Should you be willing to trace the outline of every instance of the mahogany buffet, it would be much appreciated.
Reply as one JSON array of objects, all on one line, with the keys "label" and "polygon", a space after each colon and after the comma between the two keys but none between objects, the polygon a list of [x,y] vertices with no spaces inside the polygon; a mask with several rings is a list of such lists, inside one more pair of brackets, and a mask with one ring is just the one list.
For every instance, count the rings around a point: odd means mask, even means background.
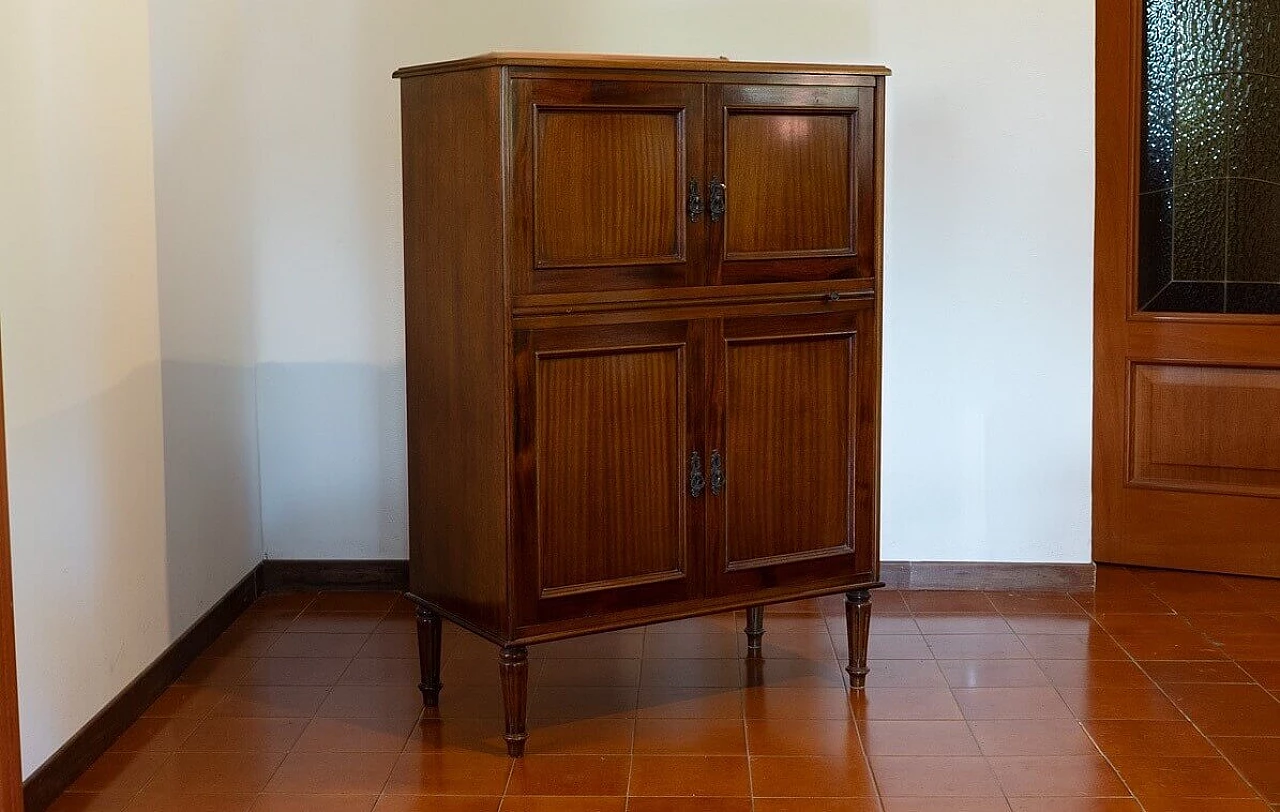
[{"label": "mahogany buffet", "polygon": [[508,752],[520,757],[527,737],[528,645],[730,610],[746,610],[748,657],[761,657],[765,605],[846,592],[850,684],[861,689],[866,673],[871,590],[879,585],[878,524],[885,69],[881,67],[750,63],[723,60],[508,53],[401,69],[409,463],[411,598],[416,601],[424,703],[439,705],[443,618],[498,645]]}]

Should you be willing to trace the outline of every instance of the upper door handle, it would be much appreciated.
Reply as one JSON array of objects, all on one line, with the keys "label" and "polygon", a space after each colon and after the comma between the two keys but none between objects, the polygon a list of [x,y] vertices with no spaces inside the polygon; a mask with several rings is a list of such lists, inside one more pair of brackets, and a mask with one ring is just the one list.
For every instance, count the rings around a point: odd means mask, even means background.
[{"label": "upper door handle", "polygon": [[698,220],[703,210],[703,201],[700,194],[698,181],[695,179],[688,180],[686,209],[688,218],[690,222],[694,222]]},{"label": "upper door handle", "polygon": [[724,182],[713,178],[709,188],[710,195],[709,208],[709,213],[711,221],[715,222],[721,219],[726,211],[726,200],[727,190]]},{"label": "upper door handle", "polygon": [[720,496],[723,492],[725,487],[726,481],[725,471],[722,456],[719,450],[713,450],[710,459],[710,487],[711,493],[715,496]]},{"label": "upper door handle", "polygon": [[703,471],[701,455],[696,450],[691,452],[689,462],[689,472],[688,477],[689,493],[690,497],[695,499],[699,498],[702,494],[706,484],[705,477]]}]

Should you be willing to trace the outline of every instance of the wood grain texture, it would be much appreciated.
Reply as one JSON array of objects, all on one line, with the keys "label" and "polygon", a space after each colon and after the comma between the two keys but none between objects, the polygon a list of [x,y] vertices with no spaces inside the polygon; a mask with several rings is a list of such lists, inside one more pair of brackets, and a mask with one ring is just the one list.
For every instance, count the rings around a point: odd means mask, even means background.
[{"label": "wood grain texture", "polygon": [[725,217],[711,233],[713,255],[718,260],[710,278],[721,284],[869,278],[877,274],[876,204],[877,104],[880,88],[727,84],[707,86],[708,167],[709,176],[727,181]]},{"label": "wood grain texture", "polygon": [[1158,487],[1175,487],[1243,495],[1280,496],[1280,369],[1258,369],[1196,365],[1137,364],[1132,367],[1131,443],[1132,481]]},{"label": "wood grain texture", "polygon": [[709,285],[672,288],[620,290],[610,292],[607,297],[602,297],[599,292],[519,295],[512,298],[513,314],[517,317],[532,315],[562,315],[567,311],[581,313],[624,310],[630,312],[650,308],[666,308],[683,305],[737,305],[750,302],[766,304],[789,302],[813,302],[829,300],[833,294],[838,298],[872,297],[875,293],[875,279],[857,279],[775,283],[755,283],[735,285]]},{"label": "wood grain texture", "polygon": [[869,590],[859,589],[846,594],[846,625],[849,661],[845,669],[850,678],[851,687],[855,689],[864,688],[869,671],[868,658],[871,609],[871,598]]},{"label": "wood grain texture", "polygon": [[706,229],[686,217],[687,181],[700,180],[704,146],[702,87],[695,83],[656,83],[639,80],[602,81],[545,79],[512,81],[512,166],[508,190],[513,212],[507,255],[515,292],[560,292],[679,286],[701,283],[705,261]]},{"label": "wood grain texture", "polygon": [[766,559],[823,555],[851,550],[853,538],[851,493],[853,484],[856,426],[856,333],[814,336],[726,339],[725,458],[733,480],[725,495],[728,568],[735,569]]},{"label": "wood grain texture", "polygon": [[696,355],[700,349],[688,322],[660,322],[656,324],[521,332],[517,337],[518,502],[526,507],[517,523],[520,539],[522,620],[544,620],[592,607],[594,612],[689,596],[699,588],[692,540],[700,525],[700,512],[689,504],[685,466],[697,427],[694,391],[702,365]]},{"label": "wood grain texture", "polygon": [[541,595],[616,585],[619,581],[683,575],[686,541],[683,523],[683,483],[684,435],[687,429],[684,345],[574,354],[540,354],[535,365],[540,579]]},{"label": "wood grain texture", "polygon": [[23,802],[21,747],[18,712],[17,680],[9,514],[7,483],[7,459],[5,449],[3,381],[3,372],[0,368],[0,812],[22,812]]},{"label": "wood grain texture", "polygon": [[[1097,147],[1095,237],[1093,519],[1094,559],[1103,562],[1280,577],[1280,549],[1273,529],[1280,526],[1280,499],[1272,498],[1270,440],[1258,438],[1249,444],[1244,437],[1261,431],[1275,434],[1269,388],[1246,391],[1242,386],[1271,380],[1266,371],[1280,369],[1280,320],[1273,318],[1136,313],[1138,160],[1141,123],[1142,2],[1099,0],[1097,7]],[[1199,367],[1200,373],[1176,372],[1200,378],[1198,385],[1174,394],[1172,370]],[[1136,369],[1157,375],[1140,380],[1132,373]],[[1227,373],[1233,367],[1253,371]]]},{"label": "wood grain texture", "polygon": [[506,646],[499,653],[499,668],[504,714],[504,737],[509,757],[516,758],[523,756],[527,737],[527,717],[529,670],[527,649],[523,646]]},{"label": "wood grain texture", "polygon": [[713,592],[744,592],[773,584],[802,582],[824,573],[843,572],[871,580],[874,487],[859,480],[876,475],[859,453],[874,441],[879,407],[863,389],[862,376],[879,377],[875,360],[862,346],[862,335],[869,333],[873,311],[867,306],[857,310],[797,317],[725,319],[712,363],[714,405],[710,424],[710,446],[724,450],[727,483],[723,495],[709,502],[709,546],[714,563]]},{"label": "wood grain texture", "polygon": [[615,69],[629,71],[691,72],[704,74],[737,73],[815,74],[842,77],[851,74],[861,76],[885,76],[891,73],[884,66],[799,63],[742,62],[719,58],[663,57],[646,56],[539,52],[492,52],[463,59],[400,68],[394,75],[397,79],[417,75],[470,70],[483,67],[506,66],[546,69],[574,69],[596,71]]},{"label": "wood grain texture", "polygon": [[408,79],[402,83],[406,351],[409,511],[412,590],[496,633],[506,628],[507,475],[509,410],[507,301],[503,276],[503,164],[500,71],[493,69]]},{"label": "wood grain texture", "polygon": [[561,267],[679,262],[683,253],[683,191],[681,181],[684,148],[682,110],[659,110],[639,112],[552,109],[537,111],[534,164],[535,268],[542,269]]},{"label": "wood grain texture", "polygon": [[852,143],[854,139],[853,114],[783,113],[772,111],[745,111],[728,115],[726,138],[726,181],[733,202],[725,217],[725,257],[743,259],[818,253],[836,255],[850,255],[854,248]]}]

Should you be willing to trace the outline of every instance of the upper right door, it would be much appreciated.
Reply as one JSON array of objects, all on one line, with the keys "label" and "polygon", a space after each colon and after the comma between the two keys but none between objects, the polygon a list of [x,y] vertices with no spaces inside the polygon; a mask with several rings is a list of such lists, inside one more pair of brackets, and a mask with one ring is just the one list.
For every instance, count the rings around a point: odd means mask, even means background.
[{"label": "upper right door", "polygon": [[708,89],[708,214],[712,227],[713,283],[789,282],[868,278],[875,276],[875,217],[876,91],[873,78],[867,77],[865,86],[759,85],[710,85]]},{"label": "upper right door", "polygon": [[1094,551],[1097,561],[1280,577],[1280,138],[1280,28],[1272,17],[1236,0],[1125,0],[1098,3],[1097,186],[1095,335]]}]

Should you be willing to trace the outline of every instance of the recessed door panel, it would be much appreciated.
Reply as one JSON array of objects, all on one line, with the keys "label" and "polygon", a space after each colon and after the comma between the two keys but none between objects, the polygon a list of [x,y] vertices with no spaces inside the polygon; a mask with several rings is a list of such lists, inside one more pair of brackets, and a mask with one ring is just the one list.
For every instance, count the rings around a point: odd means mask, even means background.
[{"label": "recessed door panel", "polygon": [[725,181],[733,196],[733,211],[726,211],[724,256],[731,261],[802,255],[850,256],[854,253],[855,225],[853,146],[856,139],[856,110],[831,113],[766,110],[762,111],[731,111],[727,117]]},{"label": "recessed door panel", "polygon": [[1132,482],[1159,487],[1250,495],[1280,496],[1280,369],[1257,369],[1203,365],[1143,363],[1132,366],[1131,444]]},{"label": "recessed door panel", "polygon": [[680,206],[683,110],[611,111],[588,108],[549,109],[537,110],[534,217],[535,266],[538,270],[602,265],[675,264],[683,261],[683,235],[679,218],[671,215]]},{"label": "recessed door panel", "polygon": [[709,157],[712,192],[723,203],[711,233],[719,283],[810,281],[872,277],[875,273],[875,90],[871,87],[814,87],[726,85],[709,89],[709,109],[715,117]]},{"label": "recessed door panel", "polygon": [[611,611],[689,597],[698,579],[690,576],[700,558],[693,535],[696,525],[687,491],[688,462],[698,394],[690,384],[702,366],[694,351],[688,324],[622,325],[593,330],[569,329],[517,333],[518,475],[522,513],[518,555],[526,562],[521,571],[521,612],[523,622],[546,622],[593,611]]},{"label": "recessed door panel", "polygon": [[508,257],[519,293],[564,292],[693,284],[700,281],[705,258],[705,230],[689,211],[689,181],[700,182],[703,145],[701,86],[696,84],[530,79],[514,82],[512,212],[529,212],[514,221]]},{"label": "recessed door panel", "polygon": [[716,365],[718,411],[713,419],[713,450],[723,463],[719,493],[713,490],[708,507],[717,589],[722,593],[825,577],[850,579],[857,573],[870,571],[874,513],[869,497],[873,472],[870,447],[874,423],[875,368],[869,362],[869,310],[807,316],[725,319]]}]

